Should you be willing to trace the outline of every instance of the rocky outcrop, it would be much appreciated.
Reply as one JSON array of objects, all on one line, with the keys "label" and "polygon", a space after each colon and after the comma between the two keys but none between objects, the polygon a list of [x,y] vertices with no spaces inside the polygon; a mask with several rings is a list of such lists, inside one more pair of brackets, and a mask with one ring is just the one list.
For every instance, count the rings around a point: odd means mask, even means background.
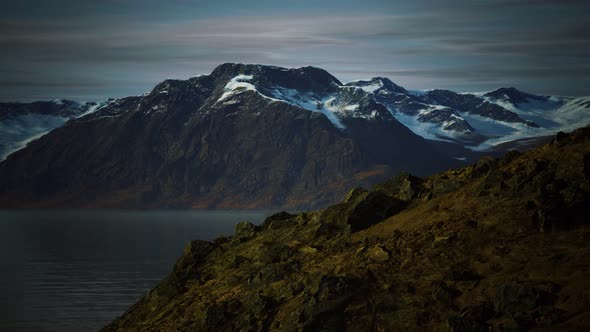
[{"label": "rocky outcrop", "polygon": [[[352,189],[340,203],[323,210],[294,214],[283,212],[271,216],[260,226],[240,222],[233,237],[213,243],[194,241],[189,244],[170,275],[120,318],[103,329],[109,331],[141,330],[146,331],[175,330],[208,331],[394,331],[398,330],[447,331],[580,331],[590,329],[590,302],[587,298],[590,244],[588,231],[590,187],[586,171],[587,156],[590,152],[590,128],[563,135],[539,149],[524,154],[512,153],[502,159],[485,159],[474,165],[422,179],[404,173],[368,191],[361,188]],[[538,212],[557,200],[560,213],[552,214],[552,227],[539,227]]]}]

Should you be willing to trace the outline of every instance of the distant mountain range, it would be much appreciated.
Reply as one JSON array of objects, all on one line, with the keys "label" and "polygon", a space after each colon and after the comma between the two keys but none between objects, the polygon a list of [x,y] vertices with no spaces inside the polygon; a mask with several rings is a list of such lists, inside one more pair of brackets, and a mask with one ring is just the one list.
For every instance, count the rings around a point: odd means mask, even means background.
[{"label": "distant mountain range", "polygon": [[165,80],[145,95],[93,103],[80,103],[64,100],[45,102],[0,104],[0,158],[7,158],[0,165],[0,207],[43,207],[240,208],[283,207],[296,208],[322,206],[335,202],[351,186],[370,186],[402,170],[425,175],[473,160],[490,150],[512,141],[528,143],[561,130],[568,130],[590,123],[590,98],[535,96],[508,87],[485,93],[457,93],[447,90],[409,91],[382,77],[344,84],[324,70],[312,67],[289,69],[271,66],[227,63],[218,67],[210,74],[183,80]]}]

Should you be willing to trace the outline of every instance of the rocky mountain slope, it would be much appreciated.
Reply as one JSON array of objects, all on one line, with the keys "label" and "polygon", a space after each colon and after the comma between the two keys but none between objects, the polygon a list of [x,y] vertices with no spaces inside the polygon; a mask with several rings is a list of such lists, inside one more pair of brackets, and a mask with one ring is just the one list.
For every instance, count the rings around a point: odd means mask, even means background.
[{"label": "rocky mountain slope", "polygon": [[0,207],[132,207],[214,208],[303,207],[311,202],[320,206],[332,203],[351,186],[373,184],[401,170],[411,170],[420,174],[428,174],[460,163],[454,156],[474,155],[468,151],[450,149],[432,143],[415,134],[396,120],[384,106],[376,102],[362,90],[344,88],[336,78],[323,70],[311,67],[292,69],[255,65],[223,64],[210,74],[186,80],[167,80],[156,86],[149,94],[112,101],[95,112],[71,121],[9,156],[0,166]]},{"label": "rocky mountain slope", "polygon": [[436,331],[581,331],[590,329],[590,227],[590,127],[567,134],[559,134],[548,144],[524,154],[513,152],[501,159],[482,159],[474,165],[423,178],[402,174],[370,190],[354,189],[340,203],[323,210],[296,214],[280,213],[270,216],[260,227],[246,222],[238,224],[234,236],[218,238],[215,242],[191,241],[168,277],[103,331],[344,331],[392,331],[407,330]]},{"label": "rocky mountain slope", "polygon": [[53,129],[61,126],[69,120],[92,113],[104,106],[106,102],[89,102],[83,103],[67,100],[53,100],[53,101],[25,103],[0,103],[0,161],[4,160],[8,155],[20,149],[25,147],[27,143],[44,135]]}]

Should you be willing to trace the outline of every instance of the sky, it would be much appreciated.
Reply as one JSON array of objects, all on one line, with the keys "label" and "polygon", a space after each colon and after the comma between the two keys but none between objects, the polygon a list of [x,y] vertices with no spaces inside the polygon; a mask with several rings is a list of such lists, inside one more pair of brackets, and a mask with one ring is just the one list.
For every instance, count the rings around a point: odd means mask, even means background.
[{"label": "sky", "polygon": [[0,101],[24,101],[60,98],[79,100],[97,100],[142,94],[166,78],[183,79],[209,73],[218,65],[225,62],[255,63],[292,67],[311,65],[325,69],[344,82],[384,75],[408,89],[444,88],[459,91],[486,91],[505,86],[513,86],[533,94],[590,95],[590,0],[418,0],[406,1],[384,0],[219,0],[213,1],[191,0],[20,0],[0,2]]}]

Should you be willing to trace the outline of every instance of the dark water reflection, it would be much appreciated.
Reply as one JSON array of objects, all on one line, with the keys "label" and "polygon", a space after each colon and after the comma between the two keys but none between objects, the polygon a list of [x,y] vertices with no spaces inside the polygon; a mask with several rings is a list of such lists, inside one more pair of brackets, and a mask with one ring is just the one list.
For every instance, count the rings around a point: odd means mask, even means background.
[{"label": "dark water reflection", "polygon": [[260,223],[269,211],[0,211],[0,314],[0,331],[95,331],[121,314],[170,271],[171,267],[187,242],[192,239],[203,239],[210,240],[220,234],[232,234],[235,223],[244,220]]}]

